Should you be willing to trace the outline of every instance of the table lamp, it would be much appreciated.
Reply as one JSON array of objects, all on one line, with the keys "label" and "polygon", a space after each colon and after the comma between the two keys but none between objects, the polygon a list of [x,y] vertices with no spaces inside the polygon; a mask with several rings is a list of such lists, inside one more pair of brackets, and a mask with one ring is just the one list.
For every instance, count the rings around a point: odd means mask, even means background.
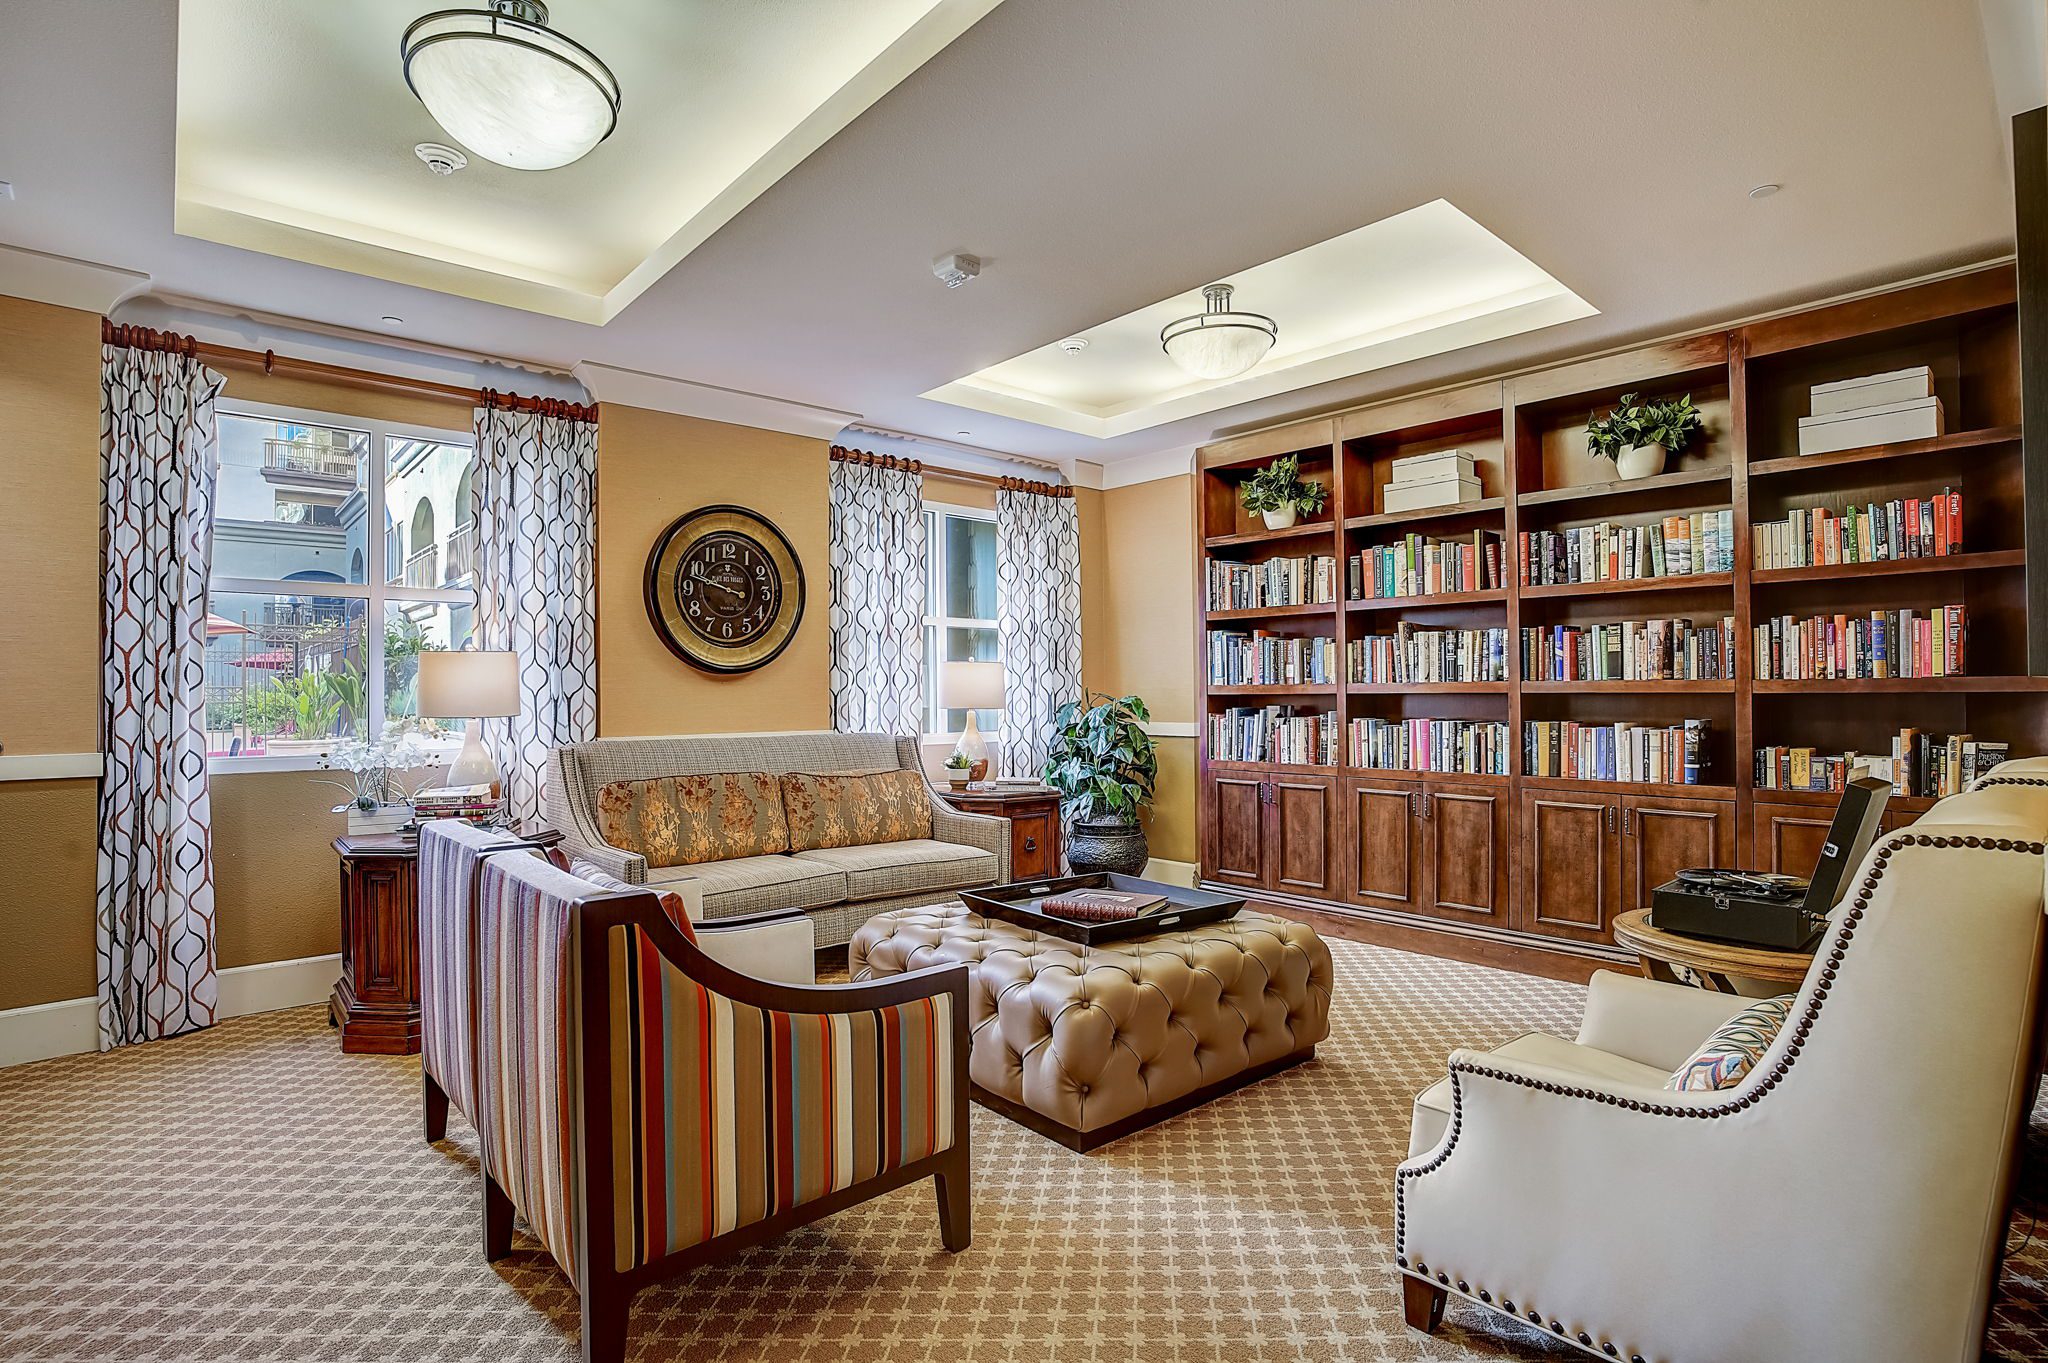
[{"label": "table lamp", "polygon": [[481,741],[479,719],[510,717],[520,712],[517,658],[511,651],[425,651],[419,654],[418,708],[421,718],[469,719],[462,750],[448,772],[450,786],[491,785],[495,794],[501,779],[499,769]]},{"label": "table lamp", "polygon": [[1001,709],[1005,702],[1003,668],[999,661],[946,661],[941,666],[941,705],[947,709],[966,709],[966,724],[954,751],[969,759],[969,781],[984,781],[988,776],[989,758],[986,740],[978,728],[976,712],[982,709]]}]

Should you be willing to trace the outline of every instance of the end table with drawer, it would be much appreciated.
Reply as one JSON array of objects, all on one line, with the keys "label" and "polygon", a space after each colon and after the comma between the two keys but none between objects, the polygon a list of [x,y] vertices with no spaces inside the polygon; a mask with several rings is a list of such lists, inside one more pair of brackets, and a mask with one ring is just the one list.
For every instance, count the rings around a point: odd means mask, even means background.
[{"label": "end table with drawer", "polygon": [[1060,874],[1062,865],[1058,792],[1050,787],[993,787],[985,789],[938,789],[938,795],[959,812],[1007,818],[1011,825],[1011,879],[1016,882]]}]

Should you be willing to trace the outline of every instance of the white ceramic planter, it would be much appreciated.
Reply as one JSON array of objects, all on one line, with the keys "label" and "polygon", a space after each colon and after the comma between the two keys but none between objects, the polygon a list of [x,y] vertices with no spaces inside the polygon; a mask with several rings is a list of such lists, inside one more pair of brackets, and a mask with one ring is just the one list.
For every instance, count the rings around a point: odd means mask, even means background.
[{"label": "white ceramic planter", "polygon": [[1262,513],[1265,526],[1270,530],[1279,530],[1289,528],[1296,524],[1297,508],[1290,506],[1280,510],[1270,510]]},{"label": "white ceramic planter", "polygon": [[1654,476],[1663,471],[1667,452],[1662,444],[1649,444],[1622,451],[1616,460],[1617,471],[1622,479],[1636,479]]}]

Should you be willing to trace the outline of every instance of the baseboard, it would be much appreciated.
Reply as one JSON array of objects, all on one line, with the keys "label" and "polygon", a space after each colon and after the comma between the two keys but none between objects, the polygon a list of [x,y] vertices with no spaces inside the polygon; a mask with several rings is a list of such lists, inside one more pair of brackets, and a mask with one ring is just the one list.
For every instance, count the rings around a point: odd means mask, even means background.
[{"label": "baseboard", "polygon": [[1151,858],[1145,867],[1144,878],[1168,884],[1192,888],[1197,881],[1198,866],[1194,863],[1156,858]]},{"label": "baseboard", "polygon": [[[328,998],[340,974],[340,955],[330,955],[228,968],[219,972],[219,1015],[222,1019],[323,1002]],[[0,1011],[0,1068],[66,1055],[97,1050],[97,998],[87,997]]]}]

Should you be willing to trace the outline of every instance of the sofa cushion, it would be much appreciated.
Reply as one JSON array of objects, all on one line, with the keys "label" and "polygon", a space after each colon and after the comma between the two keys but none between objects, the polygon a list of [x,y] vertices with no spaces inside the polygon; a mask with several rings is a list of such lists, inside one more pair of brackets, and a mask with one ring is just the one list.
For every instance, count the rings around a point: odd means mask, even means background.
[{"label": "sofa cushion", "polygon": [[684,894],[673,890],[663,890],[648,886],[636,886],[617,878],[591,862],[576,857],[564,868],[587,884],[614,893],[652,890],[664,912],[686,938],[694,943],[696,939]]},{"label": "sofa cushion", "polygon": [[650,867],[669,867],[773,854],[790,850],[789,832],[777,777],[765,772],[730,772],[610,782],[597,792],[597,810],[603,842],[644,856]]},{"label": "sofa cushion", "polygon": [[1742,1009],[1717,1028],[1665,1082],[1665,1088],[1678,1091],[1710,1091],[1731,1088],[1739,1084],[1773,1044],[1793,1006],[1795,995],[1762,1000]]},{"label": "sofa cushion", "polygon": [[792,859],[819,863],[845,872],[848,901],[855,902],[929,892],[937,893],[992,884],[998,871],[996,854],[974,847],[920,838],[852,847],[828,847],[797,852]]},{"label": "sofa cushion", "polygon": [[781,854],[741,858],[662,869],[650,869],[647,889],[673,888],[683,880],[694,881],[702,891],[702,923],[736,914],[791,908],[806,909],[838,904],[846,900],[846,877],[838,868]]},{"label": "sofa cushion", "polygon": [[914,771],[895,769],[882,771],[829,773],[788,773],[780,777],[791,851],[802,852],[814,849],[862,846],[932,837],[931,798],[922,774]]},{"label": "sofa cushion", "polygon": [[[1648,1089],[1662,1088],[1669,1076],[1664,1070],[1545,1033],[1532,1032],[1509,1041],[1490,1053],[1510,1059],[1570,1072],[1603,1083],[1620,1083]],[[1422,1092],[1414,1101],[1411,1122],[1410,1159],[1436,1146],[1449,1126],[1452,1110],[1452,1084],[1448,1075]]]}]

